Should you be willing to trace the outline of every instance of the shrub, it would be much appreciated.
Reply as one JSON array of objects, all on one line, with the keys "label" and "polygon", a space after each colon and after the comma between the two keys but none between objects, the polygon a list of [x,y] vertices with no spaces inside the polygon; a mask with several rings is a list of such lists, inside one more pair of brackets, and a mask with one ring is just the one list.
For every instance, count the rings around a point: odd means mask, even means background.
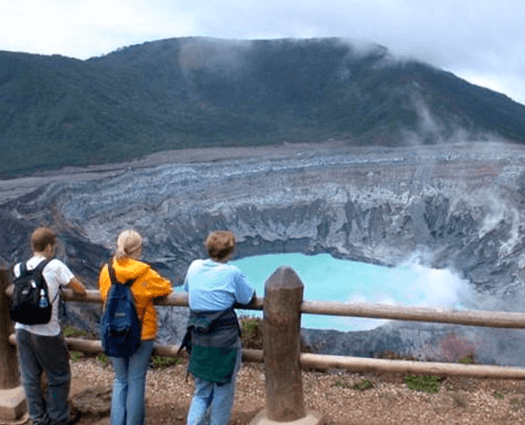
[{"label": "shrub", "polygon": [[89,336],[88,332],[68,326],[65,326],[63,330],[64,337],[72,337],[85,336]]},{"label": "shrub", "polygon": [[263,343],[262,324],[262,320],[259,318],[245,316],[247,317],[241,317],[242,339],[243,344],[244,348],[251,349],[262,349]]},{"label": "shrub", "polygon": [[[263,349],[263,320],[257,317],[243,316],[240,318],[242,333],[241,337],[244,348],[251,349]],[[303,342],[302,338],[300,338],[300,352],[310,353],[315,351]],[[306,368],[306,370],[315,370],[315,368]]]},{"label": "shrub", "polygon": [[364,391],[373,388],[373,385],[371,381],[367,379],[365,379],[359,382],[355,383],[354,382],[353,388],[360,391]]},{"label": "shrub", "polygon": [[106,354],[102,353],[99,353],[97,356],[98,361],[105,367],[109,365],[109,360]]},{"label": "shrub", "polygon": [[180,358],[176,358],[166,357],[157,355],[152,357],[151,362],[151,366],[155,369],[159,369],[179,364],[182,360]]},{"label": "shrub", "polygon": [[70,357],[72,362],[75,363],[82,357],[83,357],[83,353],[75,351],[71,351],[70,353]]},{"label": "shrub", "polygon": [[474,357],[473,353],[470,353],[462,357],[458,360],[459,363],[467,365],[469,364],[473,364],[474,362]]},{"label": "shrub", "polygon": [[333,386],[338,387],[345,388],[349,388],[349,385],[346,383],[339,380],[337,380],[333,385]]},{"label": "shrub", "polygon": [[405,383],[409,389],[417,391],[425,391],[431,393],[436,393],[439,391],[441,384],[440,379],[436,376],[423,376],[407,375],[404,379]]}]

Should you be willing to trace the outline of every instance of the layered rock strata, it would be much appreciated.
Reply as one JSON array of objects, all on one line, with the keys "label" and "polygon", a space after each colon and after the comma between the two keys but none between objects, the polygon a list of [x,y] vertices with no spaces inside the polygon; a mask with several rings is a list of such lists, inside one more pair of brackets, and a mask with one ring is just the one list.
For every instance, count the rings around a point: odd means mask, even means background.
[{"label": "layered rock strata", "polygon": [[[215,154],[210,161],[202,150],[190,158],[184,155],[156,164],[149,159],[102,170],[76,170],[24,180],[0,182],[0,192],[5,194],[5,201],[0,204],[1,237],[0,258],[9,263],[28,254],[27,239],[32,227],[42,223],[52,224],[60,231],[64,247],[59,253],[94,288],[99,267],[110,255],[117,234],[124,228],[133,227],[145,236],[145,257],[176,283],[180,283],[191,260],[205,255],[201,241],[210,230],[228,228],[238,237],[237,257],[270,253],[299,252],[310,254],[329,252],[336,257],[391,266],[397,265],[416,253],[425,266],[451,269],[470,282],[478,295],[475,308],[519,310],[522,287],[523,245],[522,207],[525,199],[525,150],[518,146],[499,143],[469,144],[388,149],[384,148],[350,148],[343,145],[323,146],[288,145],[274,150],[245,149],[227,157]],[[162,325],[161,340],[178,342],[181,318],[172,309],[161,308],[160,318]],[[96,308],[87,321],[78,307],[77,314],[82,323],[96,323]],[[324,348],[331,353],[338,348]]]}]

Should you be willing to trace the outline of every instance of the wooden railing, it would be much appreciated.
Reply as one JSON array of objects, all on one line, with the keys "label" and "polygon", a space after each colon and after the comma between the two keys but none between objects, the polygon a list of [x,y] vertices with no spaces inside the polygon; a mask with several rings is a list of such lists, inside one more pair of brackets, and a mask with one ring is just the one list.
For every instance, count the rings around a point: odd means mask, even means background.
[{"label": "wooden railing", "polygon": [[[304,285],[294,271],[288,267],[280,267],[266,280],[264,298],[258,297],[250,309],[263,311],[263,350],[243,349],[243,362],[264,362],[265,367],[268,419],[279,422],[286,422],[303,418],[306,414],[303,400],[300,368],[305,367],[323,369],[344,369],[355,371],[396,372],[498,379],[525,379],[525,368],[484,365],[467,365],[451,363],[423,362],[361,358],[345,356],[322,355],[299,352],[299,335],[301,314],[314,314],[445,323],[462,325],[521,329],[525,328],[525,313],[492,312],[484,311],[459,311],[424,308],[308,301],[303,300]],[[6,270],[0,268],[0,390],[19,386],[15,346],[16,342],[8,311],[8,300],[13,289],[9,285]],[[103,352],[100,341],[71,338],[65,339],[72,350],[90,353]],[[186,293],[175,293],[156,301],[156,305],[188,307],[188,298]],[[86,297],[81,297],[69,290],[64,290],[64,298],[68,301],[102,303],[99,291],[89,290]],[[154,354],[176,358],[179,346],[171,345],[157,345]]]}]

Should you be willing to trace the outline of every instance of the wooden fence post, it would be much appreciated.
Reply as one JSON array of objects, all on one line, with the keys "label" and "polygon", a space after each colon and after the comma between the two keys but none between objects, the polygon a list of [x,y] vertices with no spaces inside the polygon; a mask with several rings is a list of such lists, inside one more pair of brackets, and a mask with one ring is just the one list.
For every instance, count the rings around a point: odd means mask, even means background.
[{"label": "wooden fence post", "polygon": [[6,290],[9,285],[7,271],[5,267],[0,267],[0,389],[11,389],[20,385],[16,352],[16,348],[11,345],[8,340],[9,336],[14,330],[14,326],[9,315],[9,300],[6,295]]},{"label": "wooden fence post", "polygon": [[267,408],[258,414],[251,422],[258,425],[285,422],[316,424],[321,420],[322,415],[312,412],[306,412],[303,395],[301,370],[299,361],[300,355],[300,334],[301,304],[303,300],[304,286],[297,274],[289,267],[279,267],[265,283],[263,334],[263,355],[265,368],[266,390],[266,400]]},{"label": "wooden fence post", "polygon": [[9,316],[9,299],[6,295],[6,290],[9,284],[7,268],[0,264],[0,420],[6,420],[10,421],[19,419],[27,410],[25,395],[23,388],[20,384],[16,351],[16,347],[12,345],[9,340],[9,336],[14,330],[14,325]]}]

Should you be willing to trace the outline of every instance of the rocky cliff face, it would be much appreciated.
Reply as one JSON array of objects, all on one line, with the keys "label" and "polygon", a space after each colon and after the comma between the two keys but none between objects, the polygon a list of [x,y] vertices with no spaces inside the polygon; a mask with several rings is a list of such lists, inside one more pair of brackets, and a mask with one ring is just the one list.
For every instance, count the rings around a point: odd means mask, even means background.
[{"label": "rocky cliff face", "polygon": [[[9,263],[28,253],[26,241],[32,228],[39,223],[52,224],[59,230],[64,247],[59,254],[94,288],[99,267],[109,256],[119,231],[132,226],[145,236],[145,258],[176,282],[180,282],[190,261],[204,255],[202,241],[210,230],[228,228],[238,236],[238,256],[285,252],[319,253],[328,252],[337,257],[386,265],[396,265],[417,252],[426,266],[452,269],[471,282],[477,293],[478,308],[519,310],[522,290],[521,268],[525,264],[522,221],[525,190],[525,149],[512,145],[484,143],[395,149],[331,147],[293,145],[267,150],[248,149],[228,157],[215,156],[212,161],[199,157],[190,161],[182,155],[158,165],[138,162],[104,170],[65,171],[61,174],[25,180],[1,181],[0,188],[6,199],[0,206],[1,235],[0,258]],[[160,338],[177,342],[180,332],[173,309],[162,309],[161,320],[166,326]],[[365,347],[354,349],[360,353],[378,350]],[[326,352],[338,352],[337,344],[325,348]],[[404,332],[405,345],[410,347],[409,336]]]}]

